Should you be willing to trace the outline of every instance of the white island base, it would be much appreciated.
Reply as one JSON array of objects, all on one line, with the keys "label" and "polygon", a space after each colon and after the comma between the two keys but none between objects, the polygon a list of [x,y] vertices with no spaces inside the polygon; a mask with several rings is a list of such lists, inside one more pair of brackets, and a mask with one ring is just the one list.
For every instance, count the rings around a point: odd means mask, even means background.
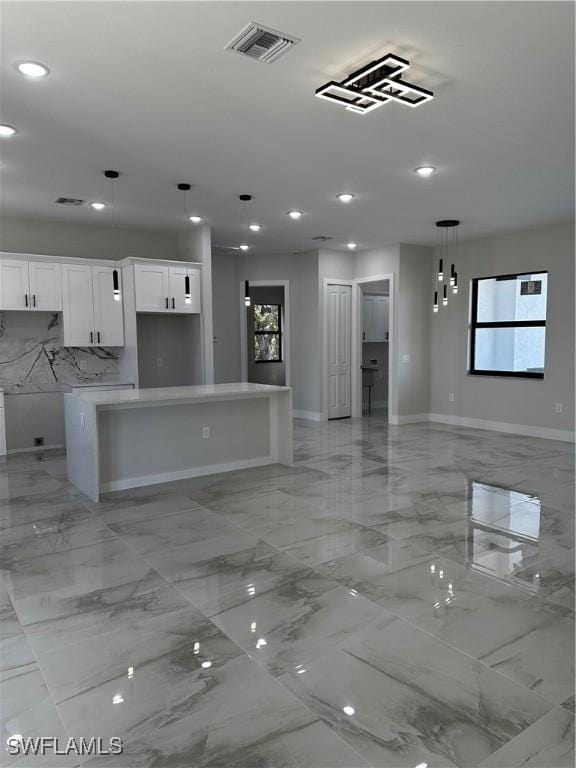
[{"label": "white island base", "polygon": [[292,465],[292,394],[290,388],[247,383],[109,391],[92,391],[64,395],[68,479],[92,500],[98,501],[101,493],[114,491],[274,463]]}]

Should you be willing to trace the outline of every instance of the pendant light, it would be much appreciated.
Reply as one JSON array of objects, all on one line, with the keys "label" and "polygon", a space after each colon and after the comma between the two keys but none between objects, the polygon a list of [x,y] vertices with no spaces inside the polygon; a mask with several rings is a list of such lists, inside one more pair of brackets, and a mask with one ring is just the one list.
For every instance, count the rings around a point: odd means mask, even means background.
[{"label": "pendant light", "polygon": [[444,278],[444,264],[450,262],[450,255],[453,259],[457,259],[457,241],[456,230],[460,223],[458,220],[453,219],[437,220],[436,225],[439,235],[439,249],[440,253],[437,272],[435,278],[435,284],[433,308],[433,312],[437,313],[439,308],[438,299],[438,293],[441,282],[443,284],[441,293],[442,301],[442,306],[448,306],[448,283],[452,290],[453,295],[458,295],[458,277],[455,263],[451,261],[449,278],[445,281]]},{"label": "pendant light", "polygon": [[246,308],[249,308],[251,305],[251,300],[249,286],[249,281],[245,279],[244,303]]},{"label": "pendant light", "polygon": [[[110,180],[110,196],[112,211],[112,220],[114,229],[116,230],[115,190],[115,183],[119,176],[119,172],[114,170],[104,170],[104,176]],[[115,268],[112,273],[113,283],[113,300],[119,302],[121,299],[119,284],[119,274],[118,269]]]},{"label": "pendant light", "polygon": [[[177,186],[178,189],[183,192],[183,210],[184,216],[186,216],[187,208],[187,192],[191,189],[191,185],[188,183],[178,183]],[[185,278],[185,304],[191,304],[191,299],[190,276],[186,273]],[[192,220],[198,217],[188,217]]]}]

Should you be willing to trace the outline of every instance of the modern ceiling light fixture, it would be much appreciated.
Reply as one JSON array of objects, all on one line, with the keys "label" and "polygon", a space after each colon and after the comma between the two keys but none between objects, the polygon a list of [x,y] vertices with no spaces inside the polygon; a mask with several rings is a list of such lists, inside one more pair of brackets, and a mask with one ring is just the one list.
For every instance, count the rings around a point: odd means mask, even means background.
[{"label": "modern ceiling light fixture", "polygon": [[352,250],[356,249],[357,245],[357,243],[351,241],[347,243],[347,247],[351,250]]},{"label": "modern ceiling light fixture", "polygon": [[426,166],[420,166],[413,170],[418,175],[423,178],[428,178],[435,173],[436,169],[434,166],[424,165]]},{"label": "modern ceiling light fixture", "polygon": [[258,232],[261,231],[262,228],[260,224],[255,223],[251,223],[249,226],[249,229],[254,232]]},{"label": "modern ceiling light fixture", "polygon": [[5,124],[0,124],[0,136],[5,138],[10,137],[16,134],[17,130],[13,127],[9,125]]},{"label": "modern ceiling light fixture", "polygon": [[355,196],[354,194],[350,193],[341,193],[337,195],[337,198],[340,202],[345,203],[349,203]]},{"label": "modern ceiling light fixture", "polygon": [[[241,251],[246,252],[250,249],[249,241],[248,237],[249,233],[252,229],[252,225],[248,224],[249,220],[247,209],[245,206],[244,221],[244,225],[245,237],[243,242],[238,246]],[[252,200],[252,195],[248,194],[239,194],[239,200],[246,205]],[[257,229],[252,231],[258,231]]]},{"label": "modern ceiling light fixture", "polygon": [[330,81],[316,90],[315,96],[343,106],[348,110],[360,114],[365,114],[393,101],[412,107],[417,107],[433,98],[433,92],[400,79],[400,75],[411,66],[409,61],[393,54],[389,53],[353,72],[341,81]]},{"label": "modern ceiling light fixture", "polygon": [[293,220],[297,220],[301,218],[303,214],[303,212],[298,210],[290,210],[287,215]]},{"label": "modern ceiling light fixture", "polygon": [[245,280],[244,301],[245,307],[248,308],[251,306],[250,288],[248,280]]},{"label": "modern ceiling light fixture", "polygon": [[[116,229],[116,212],[114,203],[115,197],[115,183],[121,174],[115,170],[106,170],[103,175],[110,180],[110,197],[112,209],[112,221],[114,229]],[[114,269],[112,274],[113,282],[113,300],[119,302],[121,299],[119,280],[119,274],[117,269]],[[94,204],[91,204],[94,209]]]},{"label": "modern ceiling light fixture", "polygon": [[97,211],[103,210],[106,206],[105,203],[101,202],[93,202],[89,204],[91,208]]},{"label": "modern ceiling light fixture", "polygon": [[31,61],[16,62],[15,67],[19,73],[29,78],[38,79],[46,77],[50,72],[49,68],[45,65],[39,62]]},{"label": "modern ceiling light fixture", "polygon": [[[433,308],[433,312],[437,313],[439,308],[438,297],[440,288],[441,288],[442,306],[448,306],[448,287],[450,286],[454,295],[458,294],[458,278],[455,266],[455,262],[457,258],[457,229],[460,223],[458,220],[453,219],[437,220],[436,225],[439,236],[439,257],[438,268],[435,274],[435,282]],[[448,264],[451,260],[450,273],[449,277],[445,282],[444,277],[444,263]]]},{"label": "modern ceiling light fixture", "polygon": [[[178,183],[177,188],[184,193],[184,216],[188,215],[187,214],[187,210],[188,206],[187,201],[187,192],[189,192],[191,188],[191,184],[187,183]],[[187,217],[194,224],[198,224],[202,222],[202,217],[198,215],[194,214]]]}]

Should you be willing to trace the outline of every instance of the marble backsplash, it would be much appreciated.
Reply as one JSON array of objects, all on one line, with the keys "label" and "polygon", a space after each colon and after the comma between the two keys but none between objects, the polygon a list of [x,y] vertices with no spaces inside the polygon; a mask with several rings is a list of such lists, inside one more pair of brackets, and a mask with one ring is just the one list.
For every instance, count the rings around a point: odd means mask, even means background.
[{"label": "marble backsplash", "polygon": [[78,384],[114,380],[119,377],[118,351],[107,348],[73,348],[61,346],[62,336],[62,316],[56,313],[42,312],[11,312],[0,313],[0,387],[8,394],[51,392],[63,392]]}]

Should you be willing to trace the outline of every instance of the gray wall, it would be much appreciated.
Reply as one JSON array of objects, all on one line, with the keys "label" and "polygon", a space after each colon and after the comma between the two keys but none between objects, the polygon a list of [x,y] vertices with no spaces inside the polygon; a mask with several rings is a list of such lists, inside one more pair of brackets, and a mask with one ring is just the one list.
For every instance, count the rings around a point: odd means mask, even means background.
[{"label": "gray wall", "polygon": [[277,363],[254,363],[255,348],[254,329],[254,314],[253,310],[254,304],[279,304],[281,308],[282,318],[284,318],[285,307],[284,288],[280,286],[259,286],[250,289],[251,301],[251,306],[247,313],[247,355],[248,381],[258,383],[280,386],[285,386],[285,358],[284,354],[282,361]]},{"label": "gray wall", "polygon": [[[432,330],[430,368],[430,409],[432,413],[562,430],[574,430],[574,288],[575,278],[574,255],[574,222],[566,222],[460,242],[457,264],[460,294],[449,301],[449,306],[433,316],[431,312],[434,264],[430,272],[428,293],[426,300]],[[470,283],[472,278],[540,270],[549,270],[549,285],[546,342],[545,375],[544,380],[535,380],[468,375],[468,334]],[[555,403],[562,403],[563,413],[555,413]],[[454,402],[449,402],[449,392],[454,392]]]},{"label": "gray wall", "polygon": [[[236,380],[240,379],[240,360],[227,360],[228,351],[234,344],[237,350],[240,344],[239,325],[240,299],[240,283],[247,279],[252,281],[289,280],[290,300],[291,381],[293,389],[293,402],[295,410],[320,413],[320,381],[318,287],[318,251],[312,251],[307,253],[271,255],[237,254],[233,256],[233,270],[222,262],[223,257],[216,253],[213,258],[214,267],[213,294],[215,321],[220,329],[231,331],[233,335],[231,343],[221,344],[222,333],[217,333],[218,341],[214,346],[215,370],[221,375],[231,375],[233,367],[237,370]],[[226,297],[234,297],[229,303]]]},{"label": "gray wall", "polygon": [[241,377],[240,368],[239,286],[236,274],[235,255],[219,251],[214,251],[212,261],[213,329],[214,337],[214,375],[216,383],[239,382]]},{"label": "gray wall", "polygon": [[0,231],[0,251],[62,256],[76,258],[97,258],[117,260],[130,257],[166,259],[181,259],[177,235],[153,230],[146,231],[100,224],[73,223],[62,221],[2,216]]}]

